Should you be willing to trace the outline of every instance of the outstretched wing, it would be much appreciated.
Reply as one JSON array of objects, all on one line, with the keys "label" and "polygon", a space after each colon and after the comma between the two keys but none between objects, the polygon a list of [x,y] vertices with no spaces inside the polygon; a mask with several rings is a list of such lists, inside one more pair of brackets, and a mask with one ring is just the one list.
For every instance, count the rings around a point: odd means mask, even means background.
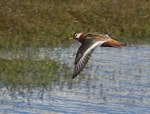
[{"label": "outstretched wing", "polygon": [[80,48],[78,49],[75,61],[75,66],[73,74],[72,79],[76,77],[83,69],[87,63],[89,59],[91,56],[91,55],[95,49],[97,47],[104,43],[104,41],[95,42],[91,41],[89,41],[87,42],[82,44]]}]

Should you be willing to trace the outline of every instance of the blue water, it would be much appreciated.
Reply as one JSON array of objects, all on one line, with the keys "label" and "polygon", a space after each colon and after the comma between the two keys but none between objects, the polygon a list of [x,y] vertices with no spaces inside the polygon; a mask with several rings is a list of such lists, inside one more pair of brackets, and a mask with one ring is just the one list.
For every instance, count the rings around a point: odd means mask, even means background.
[{"label": "blue water", "polygon": [[[71,88],[66,80],[66,82],[61,88],[60,85],[55,84],[52,89],[46,88],[42,91],[41,88],[36,88],[29,92],[26,90],[24,90],[24,95],[18,93],[17,91],[11,92],[5,87],[2,87],[0,91],[0,113],[23,114],[40,114],[57,113],[64,114],[68,113],[79,114],[97,114],[95,113],[104,114],[150,114],[150,45],[140,45],[138,46],[129,46],[121,48],[103,48],[101,47],[96,49],[86,67],[83,71],[77,78],[72,81]],[[56,48],[52,51],[51,49],[40,48],[38,52],[38,57],[41,59],[47,56],[54,60],[60,61],[61,64],[67,64],[73,71],[73,66],[75,55],[79,45],[73,45],[69,48],[65,49],[60,48]],[[23,56],[21,54],[17,56]],[[13,54],[10,55],[13,57]]]}]

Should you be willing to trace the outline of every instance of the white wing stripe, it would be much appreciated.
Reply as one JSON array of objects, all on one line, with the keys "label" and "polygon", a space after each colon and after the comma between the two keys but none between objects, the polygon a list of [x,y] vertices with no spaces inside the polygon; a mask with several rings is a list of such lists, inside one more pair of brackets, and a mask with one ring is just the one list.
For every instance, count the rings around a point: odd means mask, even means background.
[{"label": "white wing stripe", "polygon": [[83,55],[77,63],[75,67],[73,78],[82,71],[82,70],[88,61],[92,53],[92,49],[94,51],[93,49],[97,48],[96,47],[101,45],[105,42],[107,41],[99,41],[97,42],[96,42],[83,53]]},{"label": "white wing stripe", "polygon": [[[89,52],[90,54],[90,51],[99,45],[101,45],[105,42],[107,41],[100,41],[95,43],[91,46],[91,47],[87,49],[79,61],[76,66],[78,70],[82,67],[80,66],[83,66],[86,61],[86,57]],[[88,57],[89,59],[89,56]]]},{"label": "white wing stripe", "polygon": [[82,59],[81,57],[81,62],[84,57],[85,56],[93,49],[97,46],[100,45],[101,45],[105,42],[107,41],[100,41],[95,43],[91,46],[91,47],[87,49],[83,55]]}]

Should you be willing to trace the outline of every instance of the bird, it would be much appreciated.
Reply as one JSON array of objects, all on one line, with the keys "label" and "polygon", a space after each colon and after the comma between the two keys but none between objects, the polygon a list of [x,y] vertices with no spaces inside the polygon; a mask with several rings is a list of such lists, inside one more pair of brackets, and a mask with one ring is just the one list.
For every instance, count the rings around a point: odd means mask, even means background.
[{"label": "bird", "polygon": [[125,46],[127,45],[123,43],[112,38],[107,34],[93,33],[86,33],[80,32],[82,33],[75,33],[71,39],[75,39],[79,41],[81,44],[81,45],[78,49],[76,55],[74,65],[74,69],[72,77],[73,80],[78,74],[82,71],[89,60],[92,54],[96,48],[100,46],[105,47],[120,47]]}]

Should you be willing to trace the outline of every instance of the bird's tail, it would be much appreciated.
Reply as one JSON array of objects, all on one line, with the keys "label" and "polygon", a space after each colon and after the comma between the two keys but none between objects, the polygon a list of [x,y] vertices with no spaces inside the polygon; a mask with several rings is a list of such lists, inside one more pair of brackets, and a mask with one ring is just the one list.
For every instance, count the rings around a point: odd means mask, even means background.
[{"label": "bird's tail", "polygon": [[127,45],[123,43],[113,39],[110,39],[108,40],[101,45],[101,46],[106,47],[120,47],[125,46]]}]

